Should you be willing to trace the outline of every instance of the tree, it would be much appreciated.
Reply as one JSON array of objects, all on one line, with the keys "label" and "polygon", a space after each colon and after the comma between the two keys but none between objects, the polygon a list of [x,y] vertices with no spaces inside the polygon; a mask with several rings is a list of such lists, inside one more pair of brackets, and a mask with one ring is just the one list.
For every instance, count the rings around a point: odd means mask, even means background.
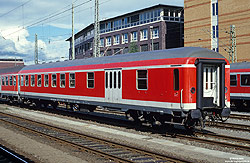
[{"label": "tree", "polygon": [[131,42],[129,46],[129,53],[132,53],[139,52],[138,45],[137,46],[136,42]]}]

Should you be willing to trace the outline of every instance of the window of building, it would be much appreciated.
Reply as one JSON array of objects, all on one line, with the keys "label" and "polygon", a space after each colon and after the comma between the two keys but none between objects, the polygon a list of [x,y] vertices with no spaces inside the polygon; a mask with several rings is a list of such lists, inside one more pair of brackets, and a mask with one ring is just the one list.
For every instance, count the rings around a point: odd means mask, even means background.
[{"label": "window of building", "polygon": [[29,76],[27,75],[25,75],[25,86],[29,86]]},{"label": "window of building", "polygon": [[212,15],[214,16],[218,15],[218,2],[216,3],[212,3]]},{"label": "window of building", "polygon": [[159,28],[157,27],[158,28],[153,28],[152,35],[153,33],[153,38],[159,38]]},{"label": "window of building", "polygon": [[9,80],[8,81],[8,76],[6,76],[5,79],[6,84],[4,85],[8,86]]},{"label": "window of building", "polygon": [[57,79],[56,81],[57,75],[56,74],[52,74],[52,78],[51,81],[52,87],[56,87],[57,85]]},{"label": "window of building", "polygon": [[5,83],[5,77],[2,77],[2,84],[4,87]]},{"label": "window of building", "polygon": [[137,32],[135,31],[131,33],[131,42],[136,41],[137,41]]},{"label": "window of building", "polygon": [[60,86],[61,88],[65,88],[65,74],[60,74]]},{"label": "window of building", "polygon": [[114,38],[114,45],[120,44],[120,35],[115,35]]},{"label": "window of building", "polygon": [[246,74],[248,75],[241,75],[241,85],[244,86],[250,86],[250,75]]},{"label": "window of building", "polygon": [[111,37],[107,37],[106,40],[106,46],[111,46]]},{"label": "window of building", "polygon": [[44,87],[48,87],[49,85],[49,76],[50,75],[46,74],[44,76]]},{"label": "window of building", "polygon": [[104,38],[101,38],[100,41],[100,47],[104,47]]},{"label": "window of building", "polygon": [[141,50],[141,52],[146,51],[148,51],[148,44],[145,44],[140,46]]},{"label": "window of building", "polygon": [[214,26],[212,26],[212,32],[213,30],[212,34],[213,32],[213,38],[218,38],[218,34],[219,36],[218,31],[219,33],[218,29],[218,25]]},{"label": "window of building", "polygon": [[153,43],[153,45],[154,49],[152,50],[159,50],[159,42],[155,43]]},{"label": "window of building", "polygon": [[147,40],[148,38],[148,30],[146,29],[144,29],[140,31],[140,37],[141,35],[140,39],[143,40]]},{"label": "window of building", "polygon": [[179,70],[178,69],[174,69],[174,83],[173,81],[174,85],[174,90],[178,91],[179,89]]},{"label": "window of building", "polygon": [[13,85],[16,86],[16,76],[13,76]]},{"label": "window of building", "polygon": [[88,72],[87,75],[87,88],[94,88],[94,72]]},{"label": "window of building", "polygon": [[230,75],[230,86],[237,86],[237,76],[235,75]]},{"label": "window of building", "polygon": [[21,75],[21,86],[24,86],[24,77],[25,76]]},{"label": "window of building", "polygon": [[34,87],[35,85],[35,75],[31,75],[31,86]]},{"label": "window of building", "polygon": [[148,77],[147,70],[137,70],[137,89],[141,89],[146,90],[148,87],[147,80],[148,82]]},{"label": "window of building", "polygon": [[37,76],[37,86],[40,87],[41,87],[42,83],[42,78],[40,74],[38,75]]},{"label": "window of building", "polygon": [[69,76],[69,87],[71,88],[75,88],[75,73],[70,73]]},{"label": "window of building", "polygon": [[106,55],[107,56],[108,56],[112,55],[112,51],[111,50],[107,50]]},{"label": "window of building", "polygon": [[123,54],[129,53],[129,48],[127,47],[126,46],[123,50]]},{"label": "window of building", "polygon": [[219,48],[213,48],[213,51],[218,52],[219,52]]},{"label": "window of building", "polygon": [[128,33],[124,33],[123,35],[122,33],[122,42],[123,44],[128,43]]},{"label": "window of building", "polygon": [[9,85],[12,86],[13,84],[13,78],[14,77],[10,76],[9,81]]}]

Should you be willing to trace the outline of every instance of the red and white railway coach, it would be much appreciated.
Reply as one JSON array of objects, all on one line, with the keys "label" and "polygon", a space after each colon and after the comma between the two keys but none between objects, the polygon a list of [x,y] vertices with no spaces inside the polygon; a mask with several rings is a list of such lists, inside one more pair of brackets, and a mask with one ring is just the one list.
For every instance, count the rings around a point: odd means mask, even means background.
[{"label": "red and white railway coach", "polygon": [[230,79],[231,92],[230,93],[231,98],[231,102],[234,103],[237,108],[241,109],[245,106],[244,105],[249,107],[250,105],[250,63],[248,62],[242,62],[240,63],[233,63],[231,64]]},{"label": "red and white railway coach", "polygon": [[15,67],[3,69],[0,70],[0,97],[3,98],[7,98],[11,100],[13,99],[17,99],[18,97],[18,72],[25,66],[18,66],[16,67]]},{"label": "red and white railway coach", "polygon": [[84,107],[92,110],[97,106],[102,106],[112,108],[116,108],[125,111],[128,117],[132,117],[136,121],[148,121],[153,123],[158,122],[165,123],[166,121],[182,123],[191,126],[208,116],[216,116],[221,117],[230,115],[230,95],[229,91],[230,85],[229,73],[230,73],[228,61],[220,54],[207,49],[190,47],[188,48],[183,48],[136,53],[96,58],[83,59],[38,65],[26,66],[19,72],[20,84],[20,95],[23,100],[28,99],[38,104],[43,103],[49,103],[56,107],[58,102],[65,102],[75,107]]}]

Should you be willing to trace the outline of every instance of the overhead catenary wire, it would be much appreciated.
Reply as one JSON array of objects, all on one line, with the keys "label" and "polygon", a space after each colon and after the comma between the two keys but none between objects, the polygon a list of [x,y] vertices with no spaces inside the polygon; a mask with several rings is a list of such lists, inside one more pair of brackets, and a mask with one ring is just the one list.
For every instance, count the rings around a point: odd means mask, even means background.
[{"label": "overhead catenary wire", "polygon": [[0,18],[5,16],[19,8],[22,7],[28,3],[32,1],[33,0],[29,0],[24,3],[16,7],[5,13],[1,15],[0,14]]},{"label": "overhead catenary wire", "polygon": [[[24,29],[26,29],[32,27],[45,21],[57,16],[67,12],[68,11],[69,11],[73,8],[70,8],[66,9],[62,11],[55,13],[54,11],[54,13],[49,15],[49,16],[42,18],[33,23],[31,23],[22,28],[15,31],[6,35],[5,34],[5,38],[7,36],[9,36],[18,32]],[[74,8],[80,7],[81,6],[92,1],[93,0],[90,0],[86,1],[74,6]]]}]

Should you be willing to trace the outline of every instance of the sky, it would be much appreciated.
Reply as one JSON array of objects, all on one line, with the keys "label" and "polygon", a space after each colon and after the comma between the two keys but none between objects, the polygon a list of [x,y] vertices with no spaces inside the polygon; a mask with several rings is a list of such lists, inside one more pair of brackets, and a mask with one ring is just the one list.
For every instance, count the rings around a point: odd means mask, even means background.
[{"label": "sky", "polygon": [[[94,22],[94,8],[95,0],[0,0],[0,58],[19,58],[23,59],[26,65],[34,64],[35,38],[35,34],[37,34],[38,46],[39,63],[48,62],[68,59],[69,49],[69,42],[64,41],[71,36],[72,19],[71,8],[74,1],[74,29],[75,33],[79,31]],[[134,11],[159,4],[182,6],[184,5],[184,0],[125,0],[99,0],[99,14],[100,20],[111,18],[116,16]]]}]

